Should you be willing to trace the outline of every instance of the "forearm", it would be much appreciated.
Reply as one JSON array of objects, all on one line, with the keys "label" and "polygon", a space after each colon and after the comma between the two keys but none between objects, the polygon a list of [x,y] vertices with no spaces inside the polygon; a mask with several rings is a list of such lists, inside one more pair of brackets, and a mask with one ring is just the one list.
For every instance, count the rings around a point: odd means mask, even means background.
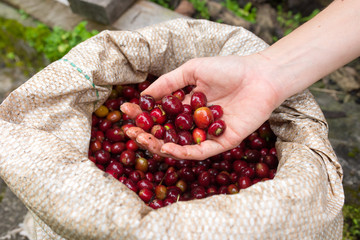
[{"label": "forearm", "polygon": [[276,77],[273,81],[274,88],[279,90],[279,104],[288,97],[306,88],[323,77],[354,59],[360,55],[360,0],[336,0],[310,21],[306,23],[287,36],[283,38],[264,51],[259,53],[265,61],[269,62],[274,67],[267,70],[274,71],[272,75]]}]

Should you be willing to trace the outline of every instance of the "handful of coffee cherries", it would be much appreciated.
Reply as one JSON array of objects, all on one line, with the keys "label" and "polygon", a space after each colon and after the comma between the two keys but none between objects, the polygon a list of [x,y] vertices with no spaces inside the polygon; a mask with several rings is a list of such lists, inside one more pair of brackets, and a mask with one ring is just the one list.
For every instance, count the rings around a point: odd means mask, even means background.
[{"label": "handful of coffee cherries", "polygon": [[[207,106],[206,96],[200,92],[193,92],[193,86],[188,86],[164,97],[159,101],[148,95],[140,96],[140,92],[144,91],[153,81],[149,78],[144,82],[137,84],[114,86],[108,100],[92,114],[92,126],[88,157],[100,169],[111,175],[137,194],[147,205],[155,209],[170,205],[178,201],[185,201],[203,198],[218,194],[234,194],[261,181],[266,181],[274,178],[278,164],[278,158],[274,147],[276,138],[270,127],[269,123],[265,122],[259,129],[251,134],[235,148],[216,155],[202,161],[188,160],[177,160],[170,157],[162,157],[138,146],[136,142],[127,136],[126,131],[131,127],[137,126],[166,142],[171,142],[182,145],[199,144],[206,140],[208,136],[218,137],[222,135],[226,128],[226,124],[221,118],[223,114],[222,106],[216,105]],[[120,111],[120,106],[126,102],[138,104],[143,111],[134,120]],[[191,94],[190,104],[182,104],[186,94]]]}]

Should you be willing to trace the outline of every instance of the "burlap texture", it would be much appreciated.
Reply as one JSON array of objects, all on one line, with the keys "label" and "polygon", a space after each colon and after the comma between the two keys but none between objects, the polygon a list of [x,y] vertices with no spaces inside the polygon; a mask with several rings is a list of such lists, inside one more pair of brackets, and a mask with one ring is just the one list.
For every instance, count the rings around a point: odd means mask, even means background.
[{"label": "burlap texture", "polygon": [[259,183],[234,195],[218,195],[199,200],[178,203],[156,210],[149,208],[129,189],[111,176],[98,169],[87,157],[90,135],[91,113],[105,101],[110,92],[110,85],[143,82],[148,74],[160,75],[179,66],[188,60],[197,57],[234,54],[248,55],[267,48],[267,44],[245,29],[199,20],[176,20],[135,31],[105,31],[75,47],[62,59],[51,64],[9,95],[0,107],[0,175],[12,190],[24,202],[34,217],[36,239],[235,239],[342,239],[342,208],[344,197],[342,186],[342,170],[327,137],[328,126],[320,109],[309,92],[305,91],[287,100],[271,116],[271,125],[278,138],[277,146],[280,162],[277,175],[273,180]]}]

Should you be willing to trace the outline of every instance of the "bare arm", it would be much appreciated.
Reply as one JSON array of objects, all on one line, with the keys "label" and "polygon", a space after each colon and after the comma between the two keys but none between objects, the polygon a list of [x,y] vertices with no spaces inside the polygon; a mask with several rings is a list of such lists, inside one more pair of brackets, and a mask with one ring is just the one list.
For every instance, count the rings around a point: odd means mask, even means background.
[{"label": "bare arm", "polygon": [[260,53],[268,63],[268,74],[278,76],[273,79],[275,87],[279,94],[279,101],[280,103],[290,96],[308,87],[313,83],[359,56],[360,52],[360,1],[356,0],[336,0],[311,20],[304,24],[287,36],[283,38],[264,51]]},{"label": "bare arm", "polygon": [[[260,53],[243,57],[235,56],[204,58],[194,59],[171,72],[162,76],[141,94],[149,94],[157,98],[161,97],[187,85],[196,85],[195,90],[204,92],[208,97],[209,104],[218,104],[224,107],[223,119],[229,127],[220,138],[205,141],[199,145],[180,146],[172,143],[164,143],[153,138],[149,139],[148,134],[138,128],[132,128],[128,133],[138,142],[152,151],[164,155],[169,155],[181,159],[204,159],[235,147],[246,137],[268,119],[272,111],[277,107],[287,98],[303,90],[321,78],[360,55],[360,0],[336,0],[311,20]],[[134,117],[139,113],[139,109],[130,104],[122,105],[121,110]]]}]

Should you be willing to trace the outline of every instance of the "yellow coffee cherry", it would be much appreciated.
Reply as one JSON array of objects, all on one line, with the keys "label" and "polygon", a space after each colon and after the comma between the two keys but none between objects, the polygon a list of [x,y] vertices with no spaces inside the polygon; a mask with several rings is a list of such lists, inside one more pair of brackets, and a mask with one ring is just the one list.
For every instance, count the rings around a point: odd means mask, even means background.
[{"label": "yellow coffee cherry", "polygon": [[107,107],[103,105],[101,106],[95,111],[95,115],[98,117],[106,117],[108,115],[109,111]]}]

